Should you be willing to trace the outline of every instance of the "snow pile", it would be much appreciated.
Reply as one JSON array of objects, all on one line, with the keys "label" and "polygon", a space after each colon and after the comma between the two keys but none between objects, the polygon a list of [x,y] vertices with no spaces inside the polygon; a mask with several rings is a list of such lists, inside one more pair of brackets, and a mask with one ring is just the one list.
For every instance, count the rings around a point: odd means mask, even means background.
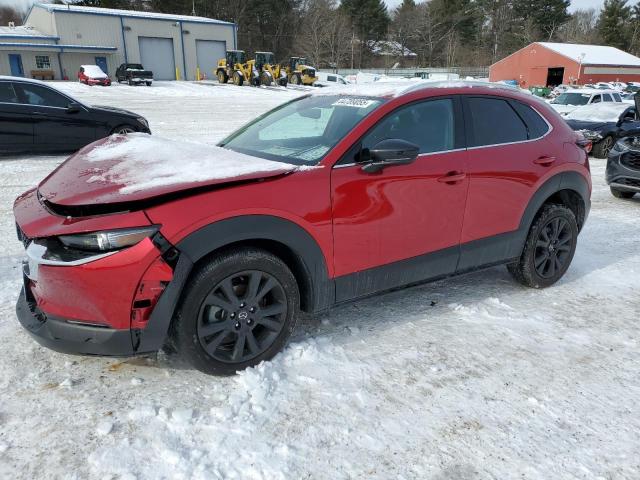
[{"label": "snow pile", "polygon": [[234,178],[251,174],[278,171],[292,171],[296,169],[295,165],[262,159],[215,146],[191,142],[171,140],[139,133],[126,135],[113,135],[104,143],[81,153],[89,162],[111,162],[117,158],[118,162],[108,167],[101,173],[88,178],[88,183],[101,182],[123,185],[119,192],[128,193],[169,185],[204,182],[212,180]]},{"label": "snow pile", "polygon": [[566,119],[585,121],[604,122],[617,122],[619,119],[621,114],[630,107],[627,103],[613,102],[605,102],[603,103],[595,103],[578,107],[566,115]]}]

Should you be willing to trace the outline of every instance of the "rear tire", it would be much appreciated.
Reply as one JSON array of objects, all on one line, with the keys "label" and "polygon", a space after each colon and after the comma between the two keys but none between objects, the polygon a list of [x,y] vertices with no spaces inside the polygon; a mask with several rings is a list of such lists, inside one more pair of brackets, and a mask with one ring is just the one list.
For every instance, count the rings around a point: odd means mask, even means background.
[{"label": "rear tire", "polygon": [[218,70],[217,75],[217,76],[219,83],[224,84],[226,84],[228,81],[228,77],[225,71],[223,70]]},{"label": "rear tire", "polygon": [[612,187],[610,187],[610,190],[613,196],[620,199],[630,199],[634,196],[636,192],[628,191],[623,191],[615,189]]},{"label": "rear tire", "polygon": [[135,86],[135,82],[131,79],[130,78],[128,82],[129,86]]},{"label": "rear tire", "polygon": [[294,85],[300,85],[302,82],[300,74],[296,73],[295,73],[293,74],[292,74],[289,80],[290,83]]},{"label": "rear tire", "polygon": [[607,158],[614,144],[614,140],[612,136],[608,135],[603,139],[599,142],[595,143],[593,146],[592,153],[594,157],[602,159]]},{"label": "rear tire", "polygon": [[172,340],[178,352],[196,368],[204,373],[218,375],[229,375],[272,358],[282,349],[294,328],[299,309],[299,292],[295,278],[287,266],[278,258],[263,250],[251,248],[229,250],[216,256],[196,270],[186,287],[179,305],[172,330]]},{"label": "rear tire", "polygon": [[531,227],[520,259],[516,262],[507,266],[508,270],[519,283],[532,288],[545,288],[555,283],[565,274],[571,263],[577,245],[578,227],[574,213],[565,205],[550,204],[545,205]]},{"label": "rear tire", "polygon": [[147,87],[148,85],[149,87],[152,86],[152,82],[150,81],[146,82],[145,82]]}]

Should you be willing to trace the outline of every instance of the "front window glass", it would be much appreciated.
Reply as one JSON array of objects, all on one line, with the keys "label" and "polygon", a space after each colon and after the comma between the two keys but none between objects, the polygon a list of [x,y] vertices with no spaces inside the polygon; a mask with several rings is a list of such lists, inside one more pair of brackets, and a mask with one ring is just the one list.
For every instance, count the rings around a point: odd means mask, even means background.
[{"label": "front window glass", "polygon": [[372,149],[378,143],[387,139],[401,139],[419,146],[419,154],[427,153],[442,152],[454,149],[454,114],[453,103],[451,99],[439,99],[409,105],[398,109],[378,123],[366,136],[362,142],[362,148]]},{"label": "front window glass", "polygon": [[16,84],[16,88],[21,91],[25,103],[32,105],[63,108],[67,108],[70,102],[70,100],[64,96],[48,88],[33,84]]},{"label": "front window glass", "polygon": [[221,146],[232,150],[262,158],[300,165],[315,165],[366,116],[384,102],[381,98],[330,95],[313,95],[287,103],[267,113],[222,141]]},{"label": "front window glass", "polygon": [[594,96],[591,101],[591,103],[598,103],[602,102],[602,98],[601,95],[594,95]]},{"label": "front window glass", "polygon": [[575,93],[561,93],[552,103],[556,104],[578,106],[585,105],[588,103],[590,96],[589,94]]}]

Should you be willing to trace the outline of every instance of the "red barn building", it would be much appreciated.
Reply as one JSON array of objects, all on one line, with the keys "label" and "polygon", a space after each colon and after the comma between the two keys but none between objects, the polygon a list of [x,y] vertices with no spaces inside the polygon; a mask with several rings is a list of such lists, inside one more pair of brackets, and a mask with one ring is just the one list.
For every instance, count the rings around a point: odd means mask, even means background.
[{"label": "red barn building", "polygon": [[490,67],[490,81],[516,80],[522,88],[527,88],[533,86],[555,86],[561,84],[577,84],[582,85],[587,83],[621,81],[626,82],[633,81],[640,82],[640,58],[613,47],[605,46],[559,43],[535,42],[497,62]]}]

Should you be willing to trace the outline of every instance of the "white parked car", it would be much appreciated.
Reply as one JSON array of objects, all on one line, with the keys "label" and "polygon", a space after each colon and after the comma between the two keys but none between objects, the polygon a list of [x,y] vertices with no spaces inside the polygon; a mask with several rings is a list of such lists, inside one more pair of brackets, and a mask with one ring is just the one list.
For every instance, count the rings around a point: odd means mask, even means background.
[{"label": "white parked car", "polygon": [[602,90],[597,88],[589,89],[584,88],[582,89],[574,89],[568,90],[549,102],[552,107],[562,115],[565,116],[578,107],[594,103],[607,102],[623,102],[620,93],[614,90]]},{"label": "white parked car", "polygon": [[623,91],[627,88],[627,84],[628,83],[616,81],[618,82],[611,82],[612,85],[616,90]]},{"label": "white parked car", "polygon": [[344,77],[340,75],[332,73],[324,72],[320,72],[316,71],[316,76],[318,79],[314,84],[314,86],[325,87],[327,86],[344,85],[350,84],[350,82]]}]

